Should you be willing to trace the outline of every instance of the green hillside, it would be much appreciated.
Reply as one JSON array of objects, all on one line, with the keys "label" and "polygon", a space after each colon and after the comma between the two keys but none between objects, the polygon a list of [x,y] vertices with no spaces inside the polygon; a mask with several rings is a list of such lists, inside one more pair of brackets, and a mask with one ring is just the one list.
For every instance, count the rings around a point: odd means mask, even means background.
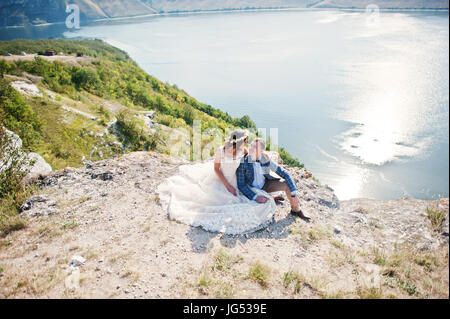
[{"label": "green hillside", "polygon": [[[13,41],[0,41],[0,55],[9,52],[16,55],[23,51],[30,53],[42,52],[49,49],[53,50],[72,60],[49,60],[44,57],[10,60],[0,59],[2,105],[1,110],[4,114],[6,126],[20,135],[27,150],[38,152],[56,169],[68,166],[79,166],[83,159],[97,160],[109,156],[119,155],[123,152],[150,149],[168,153],[168,141],[173,135],[170,129],[181,129],[191,133],[194,118],[202,121],[202,130],[217,129],[224,134],[227,129],[234,127],[256,128],[255,124],[246,114],[239,118],[233,118],[228,114],[211,106],[200,102],[175,86],[164,83],[142,70],[125,52],[107,44],[100,40],[17,40]],[[9,81],[33,78],[43,93],[43,97],[22,96],[9,86]],[[141,116],[143,111],[155,111],[154,120],[159,125],[157,130],[150,130],[143,124],[145,117]],[[286,150],[281,149],[282,158],[289,165],[300,166],[299,160],[292,158]],[[118,120],[113,128],[107,124],[114,119]],[[125,149],[118,148],[116,142],[124,143]],[[82,114],[90,114],[97,119],[92,120]],[[208,140],[202,141],[204,145],[213,140],[214,135]],[[77,112],[68,113],[69,109]]]}]

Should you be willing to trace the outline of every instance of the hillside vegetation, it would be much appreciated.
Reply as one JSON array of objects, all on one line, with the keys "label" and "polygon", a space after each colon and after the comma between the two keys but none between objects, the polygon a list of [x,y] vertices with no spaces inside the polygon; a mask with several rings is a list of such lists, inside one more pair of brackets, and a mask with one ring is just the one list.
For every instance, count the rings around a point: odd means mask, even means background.
[{"label": "hillside vegetation", "polygon": [[[100,40],[17,40],[0,42],[0,54],[9,53],[18,54],[22,51],[29,52],[40,52],[50,49],[69,55],[88,56],[94,59],[81,59],[75,64],[47,60],[40,57],[30,60],[7,61],[0,59],[0,69],[2,74],[19,77],[26,75],[40,76],[38,84],[44,89],[60,95],[55,99],[45,98],[24,98],[7,85],[8,78],[2,79],[2,95],[6,102],[2,104],[2,111],[6,113],[8,119],[6,126],[24,138],[25,147],[38,152],[40,147],[51,139],[50,132],[45,136],[46,128],[56,130],[62,126],[57,113],[62,110],[58,105],[64,102],[83,104],[91,113],[95,113],[100,120],[96,123],[103,127],[113,115],[101,102],[118,103],[128,111],[136,111],[155,110],[155,121],[168,127],[190,129],[194,119],[201,120],[203,130],[211,128],[218,129],[222,132],[231,127],[242,127],[256,129],[255,124],[246,114],[239,118],[234,118],[224,112],[198,101],[176,86],[161,82],[141,69],[125,52],[109,45]],[[294,166],[301,166],[297,159],[293,159],[284,149],[282,157]],[[80,130],[89,128],[80,124],[74,128]],[[79,132],[65,132],[65,135],[77,135]],[[54,168],[62,168],[67,162]],[[16,103],[9,103],[12,98]],[[48,124],[41,124],[42,120]]]},{"label": "hillside vegetation", "polygon": [[[14,132],[22,139],[24,151],[39,153],[54,170],[69,167],[80,167],[90,162],[122,155],[131,151],[150,150],[191,159],[192,127],[194,120],[201,120],[203,159],[213,155],[217,146],[224,142],[216,135],[226,135],[229,130],[238,127],[251,128],[254,136],[257,132],[255,123],[246,115],[236,118],[211,106],[198,101],[176,86],[161,82],[141,69],[126,53],[99,40],[17,40],[0,43],[0,55],[8,52],[17,56],[0,58],[0,109],[1,125]],[[280,154],[286,165],[302,167],[301,163],[281,147]],[[23,189],[17,188],[18,200],[8,201],[8,216],[21,205]],[[43,52],[49,49],[59,52],[56,57],[38,56],[20,56],[20,52],[34,53]],[[16,90],[17,85],[36,87],[37,93],[32,94]],[[2,225],[11,225],[9,217],[5,217]],[[173,154],[174,145],[180,149]]]}]

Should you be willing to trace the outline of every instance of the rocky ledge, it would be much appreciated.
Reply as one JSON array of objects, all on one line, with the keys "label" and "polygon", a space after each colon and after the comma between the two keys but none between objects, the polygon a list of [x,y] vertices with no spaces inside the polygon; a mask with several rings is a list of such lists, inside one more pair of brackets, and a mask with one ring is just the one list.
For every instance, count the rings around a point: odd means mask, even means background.
[{"label": "rocky ledge", "polygon": [[[71,296],[87,298],[95,297],[180,298],[184,297],[307,298],[338,296],[365,297],[364,292],[378,293],[380,297],[448,297],[448,199],[431,201],[411,199],[384,200],[356,199],[340,201],[331,190],[317,183],[305,169],[287,168],[299,186],[301,209],[312,218],[310,223],[290,215],[288,203],[278,204],[274,220],[267,228],[250,234],[234,236],[210,232],[169,220],[158,202],[157,186],[176,172],[185,161],[153,152],[135,152],[121,157],[92,163],[82,168],[68,168],[53,172],[40,179],[41,189],[21,206],[21,215],[27,218],[28,227],[24,230],[10,234],[5,250],[0,248],[3,271],[0,278],[3,284],[0,293],[7,297],[54,297]],[[414,283],[415,291],[404,289],[406,280],[404,273],[388,260],[401,252],[405,255],[414,254],[414,258],[404,259],[413,262],[423,255],[433,255],[437,261],[434,269],[440,284]],[[41,288],[17,289],[16,281],[25,276],[33,288],[38,281]],[[260,267],[265,277],[252,276],[253,267]],[[72,261],[74,255],[87,260],[74,267]],[[421,281],[423,266],[417,262],[417,280]],[[71,284],[74,275],[84,278],[80,283]],[[440,216],[437,224],[429,212],[435,212]],[[51,273],[53,279],[40,283]],[[293,289],[291,283],[296,281],[297,288]],[[390,268],[394,273],[385,273]]]}]

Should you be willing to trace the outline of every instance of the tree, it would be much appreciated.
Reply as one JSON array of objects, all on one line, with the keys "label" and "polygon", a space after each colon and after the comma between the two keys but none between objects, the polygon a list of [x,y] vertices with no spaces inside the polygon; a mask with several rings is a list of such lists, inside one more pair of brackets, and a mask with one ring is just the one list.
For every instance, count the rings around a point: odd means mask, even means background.
[{"label": "tree", "polygon": [[193,108],[189,106],[187,106],[186,108],[185,106],[183,117],[184,120],[187,124],[192,126],[193,122],[195,118],[195,113]]},{"label": "tree", "polygon": [[3,59],[0,59],[0,77],[3,78],[5,73],[8,73],[11,68],[9,64]]},{"label": "tree", "polygon": [[81,68],[76,66],[72,68],[72,81],[76,86],[78,88],[82,88],[88,91],[94,90],[100,87],[101,83],[100,79],[97,73],[94,69],[89,67]]},{"label": "tree", "polygon": [[245,115],[240,118],[235,120],[235,125],[244,128],[252,128],[256,129],[257,128],[256,125],[251,119],[248,115]]}]

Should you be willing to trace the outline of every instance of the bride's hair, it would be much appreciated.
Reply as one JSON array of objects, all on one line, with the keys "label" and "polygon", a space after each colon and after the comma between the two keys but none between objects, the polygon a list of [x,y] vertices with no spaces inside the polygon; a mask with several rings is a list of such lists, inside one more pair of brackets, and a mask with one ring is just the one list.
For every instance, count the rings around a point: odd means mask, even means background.
[{"label": "bride's hair", "polygon": [[224,146],[226,149],[235,146],[238,150],[247,140],[248,142],[249,134],[248,130],[242,129],[237,129],[231,133],[229,137],[225,142]]}]

